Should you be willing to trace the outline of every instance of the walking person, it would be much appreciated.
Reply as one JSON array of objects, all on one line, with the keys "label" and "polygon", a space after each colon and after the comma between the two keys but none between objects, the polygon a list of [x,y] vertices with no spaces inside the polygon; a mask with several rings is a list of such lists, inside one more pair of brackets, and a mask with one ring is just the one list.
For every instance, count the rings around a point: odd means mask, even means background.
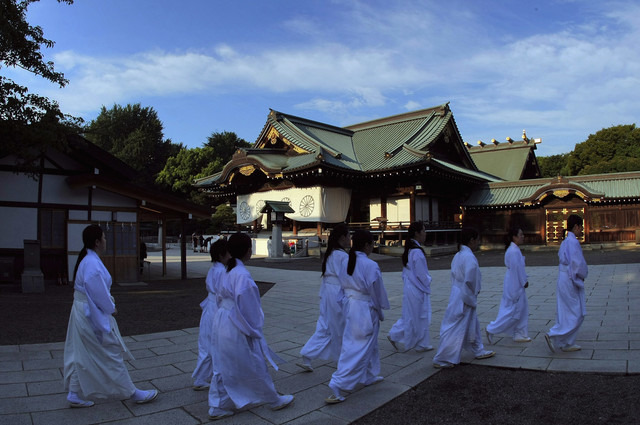
[{"label": "walking person", "polygon": [[208,390],[213,375],[212,360],[212,346],[215,329],[213,327],[213,320],[217,311],[217,298],[218,288],[226,274],[226,265],[230,257],[227,248],[226,240],[220,239],[212,245],[210,252],[211,259],[213,264],[209,270],[205,281],[208,294],[200,305],[202,312],[199,329],[198,348],[198,359],[197,364],[192,375],[194,379],[193,389],[196,391]]},{"label": "walking person", "polygon": [[336,370],[333,374],[329,384],[332,394],[324,401],[331,404],[344,401],[343,392],[354,390],[357,385],[369,385],[377,383],[384,379],[380,375],[380,360],[378,344],[378,337],[380,321],[384,320],[383,310],[389,309],[389,303],[379,267],[376,262],[368,258],[373,250],[373,239],[370,232],[365,230],[357,230],[353,236],[353,245],[349,253],[346,277],[341,281],[346,298],[346,302],[344,307],[345,323],[341,352]]},{"label": "walking person", "polygon": [[472,352],[476,359],[484,359],[494,356],[496,352],[485,350],[483,345],[480,326],[477,315],[477,297],[481,289],[481,274],[477,260],[473,252],[479,245],[479,234],[474,228],[463,228],[459,235],[459,251],[454,257],[451,264],[451,278],[452,286],[449,300],[440,329],[440,344],[437,352],[433,359],[433,365],[437,368],[450,368],[460,363],[462,348]]},{"label": "walking person", "polygon": [[64,387],[68,392],[67,399],[72,407],[91,407],[95,403],[90,399],[129,398],[139,404],[147,403],[154,400],[158,394],[157,390],[146,391],[137,389],[131,379],[123,357],[123,352],[133,359],[121,336],[115,319],[116,307],[110,292],[112,279],[99,256],[106,252],[107,244],[105,234],[98,225],[89,225],[82,232],[83,246],[75,266],[74,275],[74,299],[70,315],[64,349]]},{"label": "walking person", "polygon": [[268,346],[263,334],[264,314],[261,307],[259,290],[244,264],[251,258],[252,244],[251,238],[247,234],[235,233],[228,239],[227,248],[231,257],[227,264],[227,274],[218,287],[218,310],[214,319],[213,358],[213,368],[214,372],[209,391],[209,417],[214,420],[233,415],[236,411],[245,407],[267,403],[272,410],[279,410],[291,404],[294,398],[292,395],[279,395],[268,372],[265,358],[277,369],[274,359],[278,359]]},{"label": "walking person", "polygon": [[340,280],[345,278],[347,269],[348,257],[346,250],[350,248],[351,242],[350,232],[347,224],[341,223],[334,227],[329,236],[327,248],[322,265],[322,279],[320,291],[320,311],[315,332],[301,350],[302,362],[296,364],[306,371],[312,372],[311,359],[320,359],[338,361],[341,351],[344,328],[343,302],[344,294]]},{"label": "walking person", "polygon": [[425,242],[426,232],[422,220],[411,224],[408,229],[402,260],[404,267],[402,272],[403,286],[402,317],[393,325],[387,337],[396,351],[397,344],[401,343],[406,351],[414,348],[418,352],[432,351],[429,329],[431,322],[431,312],[430,287],[432,279],[428,270],[426,256],[421,246]]},{"label": "walking person", "polygon": [[524,243],[524,234],[521,228],[513,227],[508,232],[506,244],[504,261],[507,268],[503,284],[503,293],[497,317],[486,328],[486,335],[489,343],[494,344],[494,335],[504,333],[512,336],[514,342],[530,342],[532,338],[528,337],[528,318],[529,312],[526,291],[528,287],[528,279],[525,269],[525,259],[519,247]]},{"label": "walking person", "polygon": [[588,274],[588,267],[578,238],[582,236],[583,230],[583,219],[577,215],[570,215],[567,220],[567,234],[559,249],[559,272],[557,284],[557,300],[556,321],[554,325],[545,336],[549,349],[553,352],[558,348],[568,352],[581,350],[580,346],[575,344],[578,332],[586,315],[586,306],[584,282]]}]

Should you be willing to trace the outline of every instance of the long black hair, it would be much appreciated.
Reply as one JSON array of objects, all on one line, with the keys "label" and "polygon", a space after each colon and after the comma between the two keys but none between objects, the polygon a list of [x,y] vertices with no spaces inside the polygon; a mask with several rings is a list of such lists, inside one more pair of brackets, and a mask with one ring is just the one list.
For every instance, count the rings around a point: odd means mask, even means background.
[{"label": "long black hair", "polygon": [[416,234],[424,230],[424,223],[421,221],[418,221],[411,223],[407,231],[407,238],[405,244],[404,251],[402,255],[402,260],[403,266],[407,267],[408,261],[409,253],[411,249],[420,249],[425,256],[426,260],[426,255],[419,245],[416,244],[414,240]]},{"label": "long black hair", "polygon": [[227,264],[227,272],[231,271],[235,267],[237,263],[237,259],[242,259],[252,247],[252,240],[246,233],[242,233],[238,232],[230,236],[230,237],[227,243],[227,247],[228,251],[231,256]]},{"label": "long black hair", "polygon": [[359,229],[354,232],[352,239],[352,247],[349,253],[349,259],[348,263],[347,272],[350,275],[352,275],[355,268],[356,260],[356,251],[364,251],[365,246],[369,243],[373,244],[373,238],[371,232],[367,230]]},{"label": "long black hair", "polygon": [[505,251],[507,250],[513,241],[513,238],[517,236],[519,232],[522,228],[518,226],[512,226],[509,230],[506,237],[505,244]]},{"label": "long black hair", "polygon": [[214,262],[219,262],[221,257],[225,256],[227,252],[227,241],[223,238],[219,238],[216,242],[211,245],[210,251],[211,261]]},{"label": "long black hair", "polygon": [[347,236],[349,234],[349,230],[348,226],[344,223],[339,223],[334,227],[329,236],[327,245],[327,249],[324,255],[322,266],[322,275],[324,275],[326,270],[326,265],[328,257],[330,256],[333,250],[342,248],[339,243],[339,239],[343,236]]},{"label": "long black hair", "polygon": [[458,236],[458,250],[460,250],[460,246],[463,245],[468,246],[469,242],[473,239],[477,239],[479,235],[478,231],[474,228],[470,227],[462,228]]},{"label": "long black hair", "polygon": [[567,227],[565,230],[565,238],[567,233],[567,232],[572,231],[575,225],[583,226],[583,218],[576,214],[572,214],[568,217],[567,222]]},{"label": "long black hair", "polygon": [[93,224],[88,226],[84,229],[82,233],[83,247],[78,256],[73,275],[75,280],[76,275],[81,261],[87,254],[87,249],[95,249],[96,241],[101,240],[103,236],[103,230],[97,225]]}]

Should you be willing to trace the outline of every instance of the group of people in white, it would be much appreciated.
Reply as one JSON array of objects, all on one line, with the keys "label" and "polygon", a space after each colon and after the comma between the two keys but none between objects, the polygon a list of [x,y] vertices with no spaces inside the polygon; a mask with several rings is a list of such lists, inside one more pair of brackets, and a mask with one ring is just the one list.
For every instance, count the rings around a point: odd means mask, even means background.
[{"label": "group of people in white", "polygon": [[[259,290],[245,266],[251,255],[251,239],[247,234],[235,233],[228,240],[220,239],[211,246],[212,265],[206,278],[207,298],[201,303],[202,313],[200,325],[198,362],[193,373],[193,390],[208,391],[209,417],[214,420],[230,416],[242,409],[266,403],[273,411],[285,408],[293,402],[294,395],[279,395],[267,368],[267,361],[277,370],[281,360],[269,347],[263,334],[264,315],[261,307]],[[324,401],[329,404],[341,403],[353,389],[381,382],[378,340],[380,324],[390,306],[379,266],[369,257],[375,245],[371,233],[365,230],[350,231],[346,224],[338,224],[331,231],[322,264],[319,315],[314,333],[301,350],[301,361],[296,364],[304,371],[313,372],[312,360],[319,359],[337,362],[337,368],[328,384],[332,392]],[[110,294],[111,278],[98,256],[107,248],[101,228],[92,224],[83,231],[84,248],[76,265],[74,302],[70,317],[64,356],[65,387],[70,407],[91,407],[94,399],[113,397],[130,398],[137,403],[148,403],[158,396],[157,390],[138,390],[131,381],[123,358],[129,355],[114,318],[115,304]],[[440,342],[432,363],[435,368],[450,368],[460,363],[462,349],[470,351],[477,360],[494,356],[496,352],[485,349],[477,313],[477,298],[481,288],[481,272],[474,252],[479,246],[479,233],[473,228],[463,228],[459,235],[459,250],[451,262],[451,294],[440,328]],[[409,227],[402,257],[403,298],[402,315],[392,327],[387,337],[393,348],[421,352],[433,350],[429,329],[431,325],[431,278],[422,246],[427,234],[423,222],[414,222]],[[556,323],[544,336],[550,350],[577,351],[576,336],[586,314],[584,284],[588,269],[578,238],[583,234],[582,218],[572,214],[567,221],[567,235],[560,248]],[[498,315],[484,330],[490,345],[498,334],[510,335],[515,342],[529,343],[527,288],[529,284],[520,247],[524,241],[523,229],[516,227],[509,231],[506,247],[504,288]]]}]

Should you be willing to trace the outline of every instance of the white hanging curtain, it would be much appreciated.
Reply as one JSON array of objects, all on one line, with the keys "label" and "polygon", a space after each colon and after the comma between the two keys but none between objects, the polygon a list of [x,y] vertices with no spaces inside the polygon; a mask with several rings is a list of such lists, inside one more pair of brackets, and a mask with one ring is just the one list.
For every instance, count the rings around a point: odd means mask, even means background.
[{"label": "white hanging curtain", "polygon": [[285,215],[290,219],[302,222],[316,222],[335,223],[344,221],[347,215],[351,198],[351,190],[343,188],[327,188],[317,186],[308,188],[293,188],[255,193],[247,195],[238,195],[237,200],[237,208],[236,212],[238,224],[249,224],[263,215],[259,213],[266,201],[287,201],[295,212]]}]

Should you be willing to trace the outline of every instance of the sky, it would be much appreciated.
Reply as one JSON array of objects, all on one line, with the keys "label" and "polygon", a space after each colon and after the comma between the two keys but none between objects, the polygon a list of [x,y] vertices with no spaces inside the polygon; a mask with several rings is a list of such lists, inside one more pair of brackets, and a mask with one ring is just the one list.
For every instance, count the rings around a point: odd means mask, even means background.
[{"label": "sky", "polygon": [[39,25],[55,46],[42,52],[70,82],[63,88],[19,70],[2,68],[0,72],[37,93],[58,101],[63,112],[92,121],[104,106],[135,104],[154,108],[163,124],[165,138],[192,148],[201,147],[212,133],[230,131],[253,144],[266,123],[270,109],[340,127],[379,118],[449,103],[464,142],[519,140],[524,129],[530,138],[541,138],[537,156],[565,153],[597,131],[614,125],[638,123],[640,104],[640,5],[637,1],[529,0],[393,0],[231,0],[76,0],[71,6],[52,0],[42,0],[29,6],[27,18],[31,25]]}]

